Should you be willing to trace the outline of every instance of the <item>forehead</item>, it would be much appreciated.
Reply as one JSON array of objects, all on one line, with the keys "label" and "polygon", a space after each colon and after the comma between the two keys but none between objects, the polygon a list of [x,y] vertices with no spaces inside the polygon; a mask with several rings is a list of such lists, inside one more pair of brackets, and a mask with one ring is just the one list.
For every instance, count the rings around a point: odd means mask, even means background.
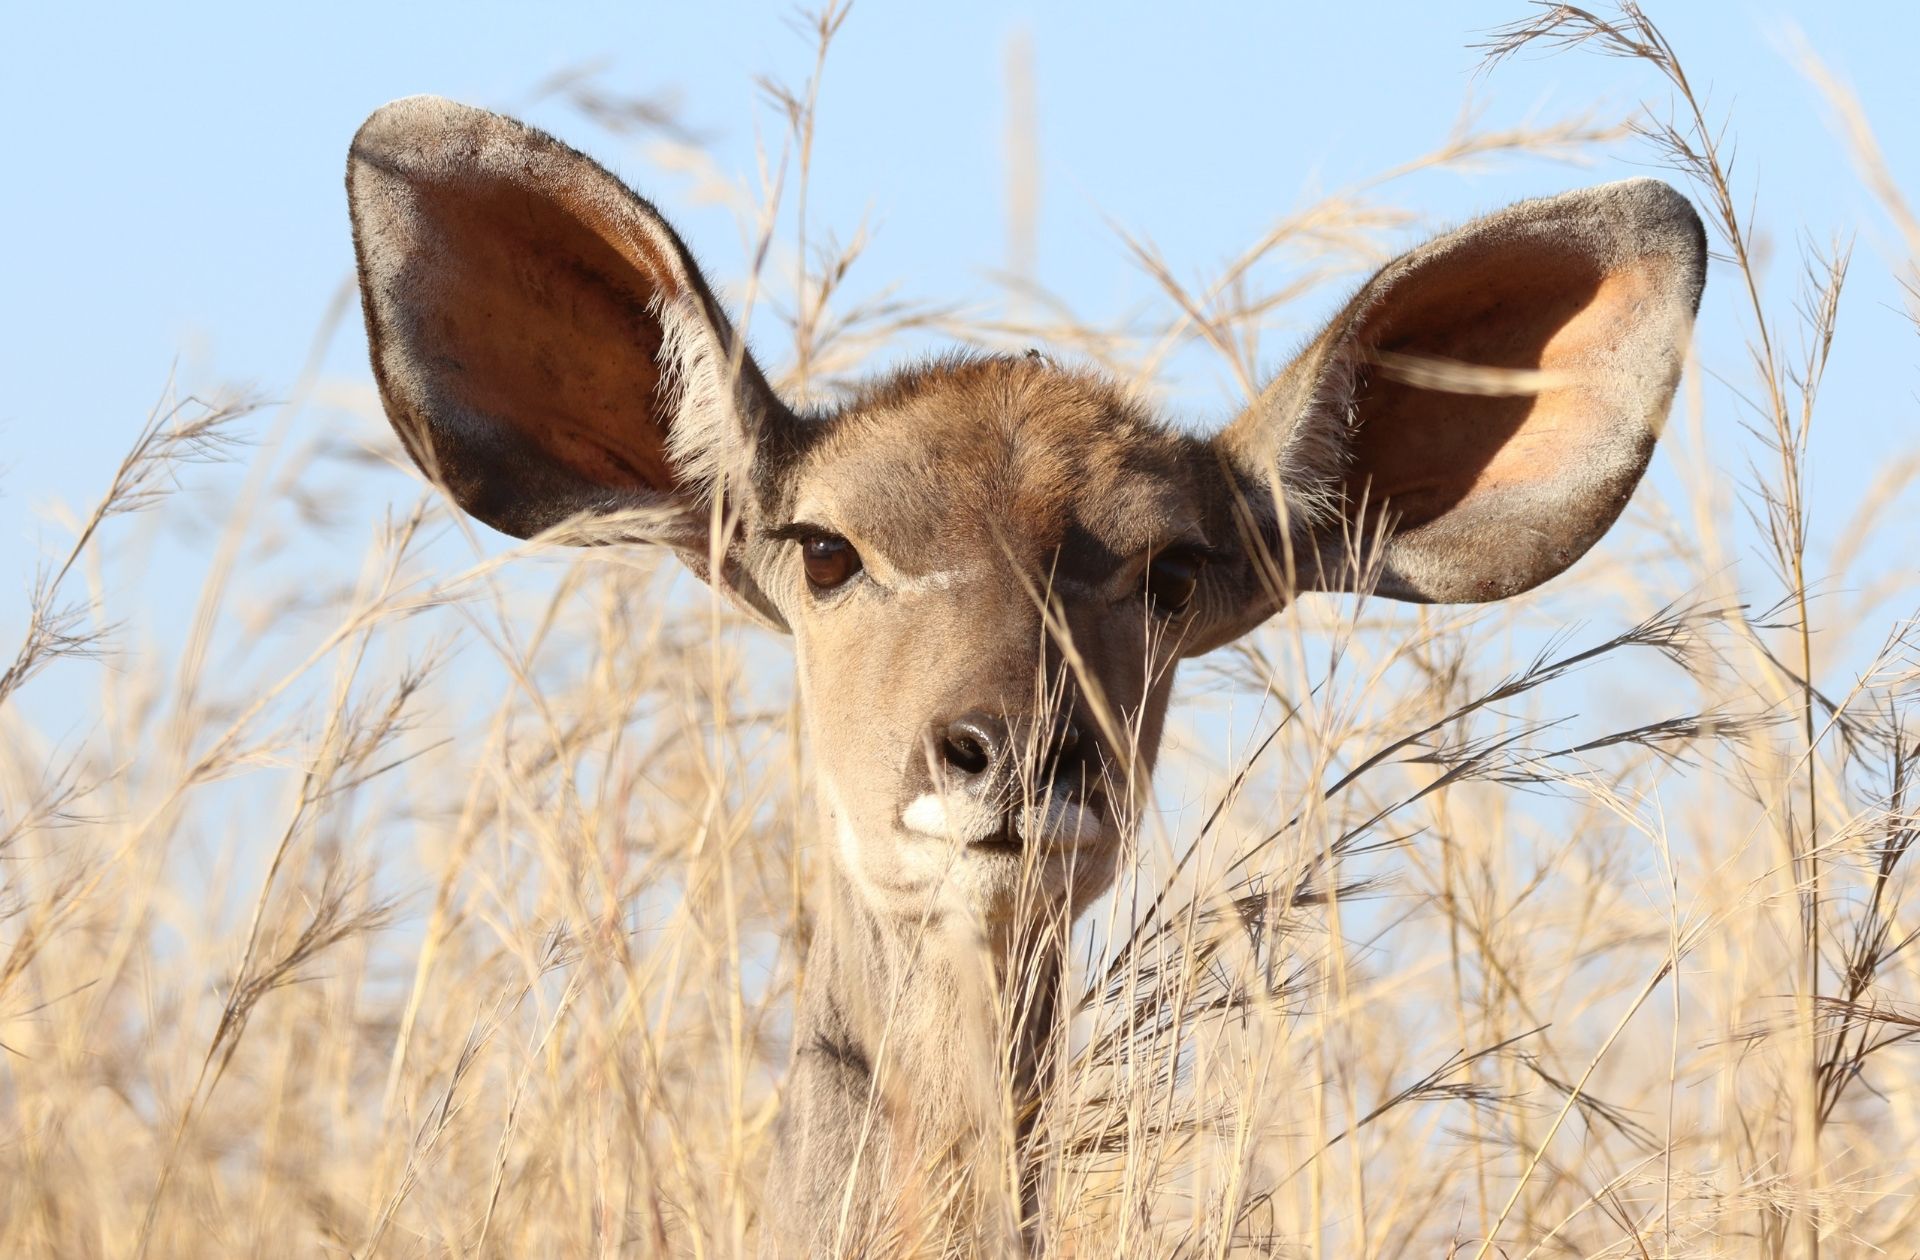
[{"label": "forehead", "polygon": [[1194,531],[1199,521],[1185,439],[1159,422],[1114,385],[1094,375],[1067,370],[1037,357],[946,361],[909,369],[870,386],[825,427],[800,463],[793,489],[795,516],[848,533],[906,572],[923,572],[952,563],[956,556],[1011,550],[1031,557],[1059,550],[1060,565],[1095,569]]}]

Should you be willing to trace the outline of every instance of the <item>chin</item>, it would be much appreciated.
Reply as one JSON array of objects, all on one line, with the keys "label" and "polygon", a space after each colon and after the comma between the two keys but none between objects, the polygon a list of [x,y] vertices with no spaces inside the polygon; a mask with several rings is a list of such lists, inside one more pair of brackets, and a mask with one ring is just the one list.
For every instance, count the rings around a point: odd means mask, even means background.
[{"label": "chin", "polygon": [[874,912],[909,927],[917,923],[942,930],[1001,929],[1015,921],[1036,922],[1062,911],[1076,915],[1111,886],[1123,837],[1103,807],[1054,797],[1010,814],[980,811],[959,802],[944,802],[929,794],[915,799],[892,824],[863,831],[843,824],[840,829],[840,866]]},{"label": "chin", "polygon": [[956,853],[949,847],[943,858],[937,901],[954,918],[997,930],[1014,922],[1037,923],[1063,911],[1070,920],[1112,885],[1119,837],[1104,832],[1072,846],[1027,845],[1016,842],[991,845],[971,845]]}]

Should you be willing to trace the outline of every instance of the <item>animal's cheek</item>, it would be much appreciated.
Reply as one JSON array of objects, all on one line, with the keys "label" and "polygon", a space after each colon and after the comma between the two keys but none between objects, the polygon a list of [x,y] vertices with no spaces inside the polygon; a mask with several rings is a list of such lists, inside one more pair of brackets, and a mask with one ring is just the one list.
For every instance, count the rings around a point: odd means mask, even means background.
[{"label": "animal's cheek", "polygon": [[836,803],[866,831],[892,824],[900,792],[902,750],[909,742],[908,723],[898,710],[899,686],[875,688],[857,665],[850,668],[846,662],[807,661],[801,672],[802,710],[811,756],[820,776],[833,784]]},{"label": "animal's cheek", "polygon": [[1166,668],[1154,655],[1159,636],[1157,625],[1138,608],[1128,603],[1097,618],[1086,618],[1082,626],[1073,630],[1080,668],[1093,676],[1100,694],[1121,713],[1133,713],[1143,701],[1153,679]]}]

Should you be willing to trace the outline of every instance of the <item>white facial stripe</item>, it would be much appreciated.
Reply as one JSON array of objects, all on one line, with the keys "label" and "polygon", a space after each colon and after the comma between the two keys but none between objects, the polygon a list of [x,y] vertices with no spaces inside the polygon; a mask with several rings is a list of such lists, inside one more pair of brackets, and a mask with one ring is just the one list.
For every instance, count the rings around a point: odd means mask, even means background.
[{"label": "white facial stripe", "polygon": [[[854,544],[872,577],[892,593],[909,596],[946,591],[975,579],[979,575],[975,569],[950,569],[915,575],[902,574],[882,556],[856,538]],[[799,501],[793,513],[793,520],[814,522],[828,527],[837,517],[831,506],[810,497]]]},{"label": "white facial stripe", "polygon": [[889,583],[890,589],[897,593],[911,595],[947,590],[960,583],[969,580],[971,573],[967,570],[944,570],[916,576],[899,575]]}]

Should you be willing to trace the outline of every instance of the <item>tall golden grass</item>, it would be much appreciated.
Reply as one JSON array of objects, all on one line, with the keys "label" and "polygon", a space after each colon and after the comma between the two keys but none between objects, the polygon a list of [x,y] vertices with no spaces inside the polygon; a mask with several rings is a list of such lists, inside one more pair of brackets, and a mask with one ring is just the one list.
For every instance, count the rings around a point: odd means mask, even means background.
[{"label": "tall golden grass", "polygon": [[[1526,47],[1622,57],[1651,101],[1628,141],[1686,180],[1716,239],[1708,301],[1746,326],[1746,359],[1695,365],[1663,447],[1675,476],[1647,485],[1609,544],[1551,591],[1513,607],[1414,610],[1359,599],[1301,604],[1187,678],[1183,733],[1132,873],[1081,929],[1083,1002],[1065,1089],[1043,1113],[1046,1241],[1051,1256],[1901,1256],[1920,1248],[1920,987],[1913,892],[1916,636],[1916,573],[1864,569],[1862,541],[1912,530],[1896,513],[1920,449],[1814,551],[1803,471],[1830,421],[1818,404],[1849,255],[1808,252],[1802,292],[1772,295],[1759,283],[1752,194],[1728,173],[1732,120],[1708,111],[1662,32],[1633,6],[1607,17],[1552,6],[1491,37],[1489,66]],[[805,887],[821,861],[783,652],[651,552],[525,547],[489,553],[431,492],[331,533],[365,540],[357,556],[290,541],[370,458],[405,466],[373,407],[345,444],[311,440],[312,379],[258,429],[246,403],[171,400],[157,409],[33,597],[24,640],[0,682],[0,1254],[9,1257],[751,1255],[794,989],[809,938]],[[1330,301],[1409,221],[1389,199],[1395,175],[1515,154],[1579,155],[1623,133],[1590,117],[1502,133],[1462,129],[1438,151],[1288,216],[1202,287],[1181,284],[1146,240],[1129,243],[1167,297],[1156,318],[1092,327],[1020,276],[996,313],[843,298],[861,243],[821,246],[804,216],[818,88],[844,8],[813,20],[820,58],[803,86],[762,85],[790,130],[769,162],[745,265],[750,329],[791,395],[828,396],[906,335],[1078,354],[1143,387],[1171,353],[1201,343],[1251,392],[1265,366],[1258,332],[1283,304]],[[177,651],[143,651],[142,616],[111,584],[112,557],[160,514],[209,511],[184,462],[246,453]],[[1845,86],[1810,59],[1871,190],[1904,236],[1906,283],[1920,283],[1920,228]],[[43,731],[20,711],[47,667],[89,706]],[[554,86],[608,125],[661,121],[567,80]],[[1737,409],[1746,449],[1704,447],[1712,408]]]}]

